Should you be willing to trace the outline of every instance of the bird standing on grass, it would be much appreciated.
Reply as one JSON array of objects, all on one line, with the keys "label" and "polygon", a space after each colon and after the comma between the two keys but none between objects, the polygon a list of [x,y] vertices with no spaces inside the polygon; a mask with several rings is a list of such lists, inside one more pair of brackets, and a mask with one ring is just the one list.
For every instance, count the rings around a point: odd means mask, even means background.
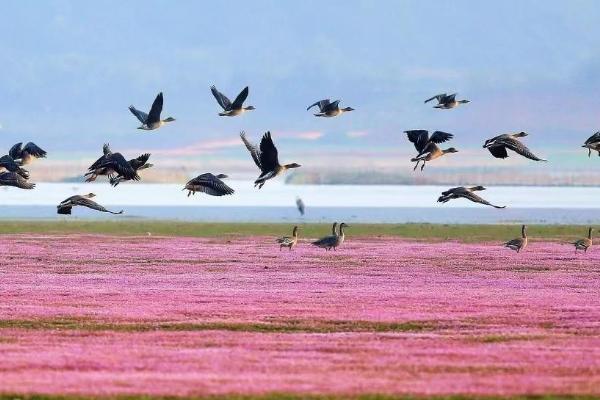
[{"label": "bird standing on grass", "polygon": [[521,250],[525,249],[528,243],[528,241],[526,229],[527,229],[526,225],[522,225],[521,234],[523,235],[519,238],[513,239],[505,243],[504,246],[519,253]]},{"label": "bird standing on grass", "polygon": [[593,242],[592,236],[593,228],[589,227],[588,231],[588,235],[587,238],[583,238],[576,241],[572,243],[575,247],[575,252],[577,252],[577,250],[583,250],[585,253],[592,246]]},{"label": "bird standing on grass", "polygon": [[296,245],[298,241],[298,232],[299,228],[298,226],[294,226],[292,236],[284,236],[277,239],[277,243],[281,244],[280,245],[280,252],[283,247],[287,247],[291,251]]},{"label": "bird standing on grass", "polygon": [[256,165],[260,168],[261,172],[260,176],[254,182],[255,187],[262,188],[266,181],[275,177],[283,173],[289,169],[298,168],[302,165],[295,163],[280,165],[278,158],[278,151],[274,144],[269,131],[265,133],[261,140],[259,148],[252,144],[247,140],[245,132],[241,131],[240,135],[241,139],[250,153]]}]

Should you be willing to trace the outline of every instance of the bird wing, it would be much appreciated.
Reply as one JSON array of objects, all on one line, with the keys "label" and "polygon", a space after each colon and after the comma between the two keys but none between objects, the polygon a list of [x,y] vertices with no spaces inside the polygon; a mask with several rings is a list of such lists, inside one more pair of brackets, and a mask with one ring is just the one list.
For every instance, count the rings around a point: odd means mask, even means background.
[{"label": "bird wing", "polygon": [[122,154],[117,152],[106,156],[100,163],[99,168],[109,168],[117,172],[121,176],[128,180],[138,180],[140,179],[136,172],[126,159],[122,155]]},{"label": "bird wing", "polygon": [[325,109],[324,108],[330,105],[330,99],[324,99],[314,103],[307,108],[307,112],[311,108],[315,106],[318,106],[321,112]]},{"label": "bird wing", "polygon": [[244,131],[240,132],[240,136],[246,147],[250,153],[256,165],[262,170],[262,168],[260,158],[260,152],[256,147],[256,146],[251,143],[247,140],[246,135]]},{"label": "bird wing", "polygon": [[0,167],[2,167],[11,172],[15,172],[20,168],[14,160],[12,156],[8,155],[3,155],[5,156],[0,157]]},{"label": "bird wing", "polygon": [[134,170],[136,170],[143,166],[145,164],[146,164],[151,155],[150,153],[145,153],[134,159],[129,160],[129,163]]},{"label": "bird wing", "polygon": [[492,155],[496,158],[501,158],[503,159],[508,157],[508,154],[505,146],[490,146],[492,147],[488,147],[488,149]]},{"label": "bird wing", "polygon": [[521,155],[529,159],[536,161],[547,161],[540,158],[533,154],[523,143],[516,139],[512,138],[506,138],[502,140],[502,144],[507,148],[512,150]]},{"label": "bird wing", "polygon": [[446,191],[442,192],[442,196],[446,196],[462,191],[466,189],[463,187],[453,187],[455,188],[451,188]]},{"label": "bird wing", "polygon": [[466,191],[462,192],[462,191],[457,195],[473,202],[474,202],[494,207],[495,208],[505,208],[505,206],[497,206],[491,203],[474,193],[469,191]]},{"label": "bird wing", "polygon": [[160,115],[162,111],[163,105],[163,96],[162,92],[160,92],[155,99],[152,105],[146,121],[147,124],[159,122],[160,120]]},{"label": "bird wing", "polygon": [[72,211],[72,205],[68,204],[64,205],[63,204],[59,204],[57,207],[57,213],[60,214],[70,215]]},{"label": "bird wing", "polygon": [[241,108],[249,93],[249,89],[247,85],[238,95],[235,99],[231,105],[232,110],[233,109],[237,109]]},{"label": "bird wing", "polygon": [[292,243],[293,243],[294,238],[293,237],[285,236],[277,239],[277,243],[283,244],[287,244],[288,245]]},{"label": "bird wing", "polygon": [[88,198],[81,196],[73,200],[73,204],[89,208],[94,210],[116,214],[119,214],[123,212],[120,212],[116,213],[109,210]]},{"label": "bird wing", "polygon": [[298,209],[302,216],[305,212],[305,205],[303,201],[299,198],[296,200],[296,204]]},{"label": "bird wing", "polygon": [[319,239],[313,242],[312,243],[312,244],[320,247],[324,246],[328,246],[334,244],[337,239],[337,236],[331,235]]},{"label": "bird wing", "polygon": [[435,99],[439,102],[446,96],[446,93],[442,93],[434,96],[424,101],[426,102],[423,103],[429,103],[427,102],[431,101]]},{"label": "bird wing", "polygon": [[264,134],[260,144],[260,162],[261,168],[263,172],[274,171],[279,164],[278,157],[278,152],[272,140],[270,130]]},{"label": "bird wing", "polygon": [[106,155],[110,154],[112,153],[110,149],[110,147],[108,143],[105,143],[103,146],[103,154]]},{"label": "bird wing", "polygon": [[22,142],[16,143],[18,144],[13,145],[9,151],[8,155],[14,159],[18,159],[21,158],[22,148]]},{"label": "bird wing", "polygon": [[211,91],[218,103],[225,111],[231,110],[232,106],[232,104],[230,100],[222,93],[218,91],[214,85],[212,86],[211,87]]},{"label": "bird wing", "polygon": [[426,146],[429,140],[429,135],[427,130],[409,130],[405,132],[410,142],[412,142],[419,153],[421,153]]},{"label": "bird wing", "polygon": [[128,107],[130,111],[142,124],[145,124],[147,122],[148,118],[148,114],[137,109],[132,105]]},{"label": "bird wing", "polygon": [[0,174],[0,186],[12,186],[17,187],[23,189],[32,189],[36,186],[34,183],[30,183],[24,178],[20,175],[14,172],[4,172]]},{"label": "bird wing", "polygon": [[[600,142],[600,132],[596,132],[586,140],[584,144],[590,144]],[[11,154],[9,151],[9,155]]]},{"label": "bird wing", "polygon": [[441,131],[435,131],[428,140],[432,142],[439,144],[447,141],[453,138],[454,134],[448,133]]},{"label": "bird wing", "polygon": [[512,246],[520,247],[522,243],[523,239],[521,238],[518,238],[510,240],[504,244],[507,247],[514,247]]},{"label": "bird wing", "polygon": [[33,142],[29,142],[23,147],[23,152],[27,152],[28,153],[32,156],[38,158],[42,158],[46,157],[47,153],[47,152],[42,149],[34,143]]},{"label": "bird wing", "polygon": [[220,179],[210,173],[205,173],[189,181],[186,186],[190,185],[197,186],[194,189],[208,194],[214,196],[220,196],[233,194],[234,190],[227,185]]},{"label": "bird wing", "polygon": [[453,94],[445,96],[444,95],[443,102],[447,103],[454,102],[456,97],[457,93],[453,93]]}]

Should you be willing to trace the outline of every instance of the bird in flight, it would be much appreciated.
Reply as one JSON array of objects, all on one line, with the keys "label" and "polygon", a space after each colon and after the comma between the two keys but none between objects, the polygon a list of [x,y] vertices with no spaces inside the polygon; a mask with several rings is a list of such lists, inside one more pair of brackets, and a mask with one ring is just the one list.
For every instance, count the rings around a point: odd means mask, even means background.
[{"label": "bird in flight", "polygon": [[591,157],[591,151],[597,151],[599,156],[600,156],[600,131],[595,133],[587,139],[582,147],[587,148],[588,150],[588,157]]},{"label": "bird in flight", "polygon": [[128,107],[131,112],[142,124],[142,125],[136,129],[149,130],[153,130],[157,129],[161,127],[167,123],[175,121],[175,118],[169,117],[163,120],[160,118],[163,107],[163,94],[164,93],[160,92],[155,99],[148,114],[137,109],[132,105]]},{"label": "bird in flight", "polygon": [[229,177],[224,174],[213,175],[212,173],[204,173],[187,182],[183,190],[188,190],[188,197],[197,192],[203,192],[212,196],[218,196],[231,195],[235,191],[221,180]]},{"label": "bird in flight", "polygon": [[245,132],[241,131],[240,135],[241,139],[250,153],[256,165],[260,168],[261,172],[260,176],[255,180],[254,184],[260,189],[264,185],[266,181],[275,177],[283,173],[289,169],[297,168],[302,166],[296,163],[281,165],[278,159],[278,151],[273,142],[270,132],[266,132],[262,138],[259,147],[255,146],[247,140]]},{"label": "bird in flight", "polygon": [[86,207],[95,210],[108,213],[115,214],[122,214],[123,210],[116,212],[111,211],[100,205],[92,200],[90,199],[96,196],[93,192],[86,195],[78,195],[72,196],[62,201],[57,207],[57,214],[71,214],[73,207],[78,206]]},{"label": "bird in flight", "polygon": [[328,99],[324,99],[316,102],[308,107],[307,111],[313,107],[317,105],[319,109],[319,113],[313,114],[317,117],[335,117],[340,115],[345,112],[354,111],[352,107],[339,108],[339,104],[341,100],[336,100],[332,102]]},{"label": "bird in flight", "polygon": [[440,131],[435,131],[430,137],[428,131],[424,130],[410,130],[405,132],[410,142],[412,142],[418,152],[417,156],[411,159],[412,162],[416,162],[415,166],[413,170],[416,170],[420,162],[422,162],[421,171],[424,169],[426,162],[436,159],[450,153],[455,153],[459,151],[453,147],[443,150],[438,147],[437,144],[445,142],[453,138],[452,134]]},{"label": "bird in flight", "polygon": [[526,158],[536,161],[547,161],[546,159],[542,159],[533,154],[518,138],[528,136],[527,132],[520,132],[513,134],[503,134],[487,140],[486,140],[482,148],[487,148],[494,157],[503,159],[508,157],[507,148]]},{"label": "bird in flight", "polygon": [[32,142],[28,142],[25,146],[22,146],[22,142],[19,142],[12,147],[9,151],[9,155],[21,166],[31,164],[35,160],[39,158],[46,158],[47,152],[42,149]]},{"label": "bird in flight", "polygon": [[[103,155],[88,168],[88,172],[84,175],[86,178],[85,182],[90,182],[95,181],[98,176],[108,176],[109,182],[119,184],[117,183],[123,180],[139,180],[140,178],[136,171],[128,161],[124,158],[122,154],[117,152],[113,153],[110,149],[109,144],[104,144],[103,149]],[[137,158],[142,162],[146,155],[143,155]],[[149,154],[146,156],[149,158]]]},{"label": "bird in flight", "polygon": [[455,108],[462,104],[465,104],[471,102],[468,100],[456,100],[457,93],[449,94],[443,93],[434,96],[424,101],[424,103],[428,103],[430,101],[434,100],[434,99],[438,101],[438,104],[434,106],[434,108],[443,109],[450,109]]},{"label": "bird in flight", "polygon": [[11,186],[16,187],[22,189],[35,189],[35,183],[28,182],[26,178],[19,174],[14,172],[7,171],[0,173],[0,186]]},{"label": "bird in flight", "polygon": [[467,187],[455,187],[443,192],[437,201],[442,203],[446,203],[450,200],[460,198],[464,198],[473,202],[491,206],[499,209],[507,207],[505,206],[497,206],[490,203],[489,202],[473,192],[486,190],[486,188],[482,186],[478,186],[466,188]]},{"label": "bird in flight", "polygon": [[222,93],[213,85],[211,87],[211,91],[218,103],[223,109],[224,111],[219,113],[219,116],[227,116],[231,117],[241,115],[246,111],[255,110],[255,107],[251,106],[243,107],[243,104],[247,98],[249,93],[249,88],[245,87],[238,95],[232,103],[223,93]]}]

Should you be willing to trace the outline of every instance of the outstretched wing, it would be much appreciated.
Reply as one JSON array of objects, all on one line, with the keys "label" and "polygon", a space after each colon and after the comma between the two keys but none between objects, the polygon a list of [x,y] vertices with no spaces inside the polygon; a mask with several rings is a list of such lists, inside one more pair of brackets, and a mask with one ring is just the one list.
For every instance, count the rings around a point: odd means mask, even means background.
[{"label": "outstretched wing", "polygon": [[460,193],[460,196],[465,198],[473,202],[474,202],[494,207],[495,208],[505,208],[505,206],[498,206],[491,203],[474,193],[469,191],[465,191]]},{"label": "outstretched wing", "polygon": [[160,115],[162,111],[163,105],[163,94],[164,93],[160,92],[155,99],[153,103],[147,118],[146,123],[149,124],[156,123],[160,121]]},{"label": "outstretched wing", "polygon": [[247,85],[238,95],[235,99],[231,106],[232,109],[237,109],[241,108],[249,93],[249,89]]},{"label": "outstretched wing", "polygon": [[256,146],[251,143],[247,140],[246,135],[244,131],[240,132],[240,136],[243,142],[250,153],[256,165],[262,170],[261,162],[260,157],[260,152],[256,147]]},{"label": "outstretched wing", "polygon": [[29,153],[32,156],[38,158],[42,158],[46,157],[47,153],[47,152],[42,149],[34,143],[32,142],[28,142],[23,149],[23,152]]},{"label": "outstretched wing", "polygon": [[145,164],[146,164],[151,154],[149,153],[145,153],[134,159],[130,160],[129,159],[129,163],[134,170],[136,170],[143,166]]},{"label": "outstretched wing", "polygon": [[12,146],[8,153],[10,157],[14,158],[12,159],[17,159],[21,158],[22,148],[22,142],[20,142]]},{"label": "outstretched wing", "polygon": [[508,157],[508,153],[507,152],[506,147],[502,146],[490,146],[492,147],[488,147],[488,149],[492,155],[496,158],[501,158],[503,159]]},{"label": "outstretched wing", "polygon": [[[596,132],[586,140],[584,144],[590,144],[600,142],[600,132]],[[10,152],[9,153],[10,155]]]},{"label": "outstretched wing", "polygon": [[444,103],[450,103],[455,101],[455,96],[456,98],[457,93],[452,93],[454,94],[448,95],[446,96],[442,99]]},{"label": "outstretched wing", "polygon": [[132,105],[128,107],[130,111],[142,124],[145,124],[148,118],[148,114],[137,109]]},{"label": "outstretched wing", "polygon": [[447,141],[453,138],[454,134],[448,133],[441,131],[435,131],[431,136],[429,140],[430,141],[434,143],[439,144]]},{"label": "outstretched wing", "polygon": [[421,153],[426,146],[429,140],[429,135],[427,130],[409,130],[405,132],[410,142],[412,142],[419,153]]},{"label": "outstretched wing", "polygon": [[218,91],[214,85],[212,86],[211,87],[211,91],[218,103],[225,111],[231,110],[231,101],[222,93]]},{"label": "outstretched wing", "polygon": [[270,130],[264,134],[260,144],[260,160],[261,168],[263,172],[274,171],[277,166],[279,166],[278,156],[278,152],[272,140]]},{"label": "outstretched wing", "polygon": [[118,212],[114,212],[109,210],[95,202],[85,197],[82,196],[78,198],[73,202],[77,205],[85,207],[102,212],[106,212],[114,214],[121,214],[122,212],[123,211]]},{"label": "outstretched wing", "polygon": [[439,103],[446,95],[446,93],[442,93],[434,96],[424,101],[424,103],[428,103],[428,102],[433,100],[436,99]]},{"label": "outstretched wing", "polygon": [[227,185],[217,177],[210,173],[205,173],[191,180],[187,183],[186,187],[190,186],[196,191],[203,192],[213,196],[220,196],[233,194],[234,190]]},{"label": "outstretched wing", "polygon": [[109,168],[117,172],[121,176],[129,180],[138,180],[140,179],[136,172],[133,168],[122,155],[121,153],[113,153],[105,157],[105,159],[100,161],[99,168]]},{"label": "outstretched wing", "polygon": [[2,167],[11,172],[15,172],[19,169],[18,165],[10,155],[5,155],[1,157],[0,158],[0,167]]},{"label": "outstretched wing", "polygon": [[23,189],[32,189],[36,186],[34,183],[30,183],[24,178],[20,175],[14,172],[4,172],[0,174],[0,186],[12,186],[17,187]]},{"label": "outstretched wing", "polygon": [[507,138],[502,140],[502,144],[508,148],[525,157],[532,160],[537,161],[547,161],[538,157],[529,150],[523,143],[518,140],[511,138]]},{"label": "outstretched wing", "polygon": [[315,106],[318,106],[321,112],[328,106],[330,105],[330,99],[324,99],[314,103],[307,108],[307,112],[311,108]]}]

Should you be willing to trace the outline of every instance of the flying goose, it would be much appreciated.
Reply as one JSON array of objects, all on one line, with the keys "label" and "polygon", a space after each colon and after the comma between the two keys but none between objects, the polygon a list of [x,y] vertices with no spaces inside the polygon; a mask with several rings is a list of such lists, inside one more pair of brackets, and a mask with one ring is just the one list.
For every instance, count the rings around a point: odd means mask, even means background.
[{"label": "flying goose", "polygon": [[300,197],[296,197],[296,202],[297,208],[301,216],[303,216],[305,213],[305,205],[303,201]]},{"label": "flying goose", "polygon": [[140,178],[136,171],[128,161],[119,152],[113,153],[110,149],[109,144],[103,144],[103,155],[88,168],[88,172],[84,175],[86,178],[86,182],[95,181],[98,176],[105,175],[109,177],[109,181],[113,181],[119,176],[119,180],[139,180]]},{"label": "flying goose", "polygon": [[516,251],[518,253],[526,247],[528,243],[528,241],[526,229],[527,229],[526,225],[522,225],[521,234],[522,236],[519,238],[513,239],[503,244],[506,248],[507,247],[512,250]]},{"label": "flying goose", "polygon": [[598,131],[591,136],[587,139],[582,147],[589,149],[588,150],[588,157],[591,157],[591,151],[593,150],[598,152],[598,156],[600,156],[600,131]]},{"label": "flying goose", "polygon": [[213,84],[210,89],[218,104],[222,107],[224,111],[219,113],[219,116],[227,116],[231,117],[235,116],[240,115],[246,111],[255,110],[255,107],[251,106],[243,107],[243,103],[248,98],[249,90],[247,85],[238,95],[232,103],[223,93],[219,92]]},{"label": "flying goose", "polygon": [[154,130],[159,128],[163,126],[164,124],[175,121],[175,119],[171,117],[161,120],[160,117],[163,107],[163,94],[164,93],[160,92],[155,99],[148,114],[137,109],[132,105],[129,108],[132,114],[137,117],[142,124],[142,125],[136,129],[149,130]]},{"label": "flying goose", "polygon": [[587,238],[580,239],[572,243],[575,247],[575,252],[577,252],[577,250],[583,250],[585,253],[591,247],[593,243],[592,236],[593,228],[589,227],[588,231],[588,235]]},{"label": "flying goose", "polygon": [[478,203],[491,206],[495,208],[504,208],[507,206],[497,206],[490,203],[479,196],[472,192],[486,190],[486,188],[482,186],[468,187],[458,187],[452,188],[442,193],[442,194],[437,201],[440,202],[445,203],[452,199],[463,198]]},{"label": "flying goose", "polygon": [[485,141],[483,148],[487,148],[494,157],[499,158],[508,158],[507,148],[529,159],[536,161],[547,161],[546,159],[542,159],[533,154],[518,138],[528,136],[527,132],[520,132],[513,134],[502,134]]},{"label": "flying goose", "polygon": [[234,193],[234,190],[224,183],[221,179],[227,178],[228,176],[224,174],[213,175],[212,173],[204,173],[187,182],[183,190],[188,190],[188,197],[197,192],[203,192],[212,196],[219,196],[230,195]]},{"label": "flying goose", "polygon": [[22,189],[31,189],[35,188],[35,183],[29,183],[26,178],[15,172],[10,172],[8,171],[0,173],[0,186],[13,186]]},{"label": "flying goose", "polygon": [[[154,166],[153,164],[147,162],[151,155],[150,153],[144,153],[138,157],[130,160],[129,159],[128,163],[137,174],[138,171],[150,168]],[[120,182],[125,181],[132,180],[120,175],[115,176],[117,177],[110,177],[109,180],[110,184],[115,188]]]},{"label": "flying goose", "polygon": [[292,236],[285,236],[281,237],[276,240],[280,245],[280,252],[283,247],[287,247],[291,251],[296,245],[298,241],[298,231],[299,227],[298,226],[294,226]]},{"label": "flying goose", "polygon": [[260,168],[261,172],[260,176],[255,180],[254,184],[260,189],[264,185],[266,181],[275,177],[285,172],[286,170],[302,166],[296,163],[280,165],[278,158],[278,152],[273,142],[269,131],[264,134],[261,140],[259,148],[249,142],[244,131],[241,131],[240,136],[246,147],[250,153],[256,165]]},{"label": "flying goose", "polygon": [[23,148],[21,141],[13,146],[9,151],[9,154],[20,166],[27,165],[31,163],[38,158],[46,158],[47,152],[42,149],[32,142],[28,142]]},{"label": "flying goose", "polygon": [[413,143],[418,153],[416,157],[411,159],[412,162],[416,162],[414,169],[415,171],[422,160],[421,172],[423,170],[427,161],[430,161],[440,157],[446,154],[459,152],[453,147],[443,150],[438,147],[437,144],[445,142],[453,138],[452,134],[440,131],[434,131],[430,138],[428,130],[409,130],[404,132],[406,133],[409,141]]},{"label": "flying goose", "polygon": [[316,102],[308,107],[307,111],[313,107],[317,105],[319,109],[319,113],[313,115],[320,117],[335,117],[340,115],[345,112],[354,111],[352,107],[339,108],[339,104],[341,100],[336,100],[332,102],[328,99],[324,99]]},{"label": "flying goose", "polygon": [[113,214],[122,214],[123,210],[116,212],[111,211],[90,199],[96,196],[94,193],[90,193],[86,195],[78,195],[72,196],[62,201],[57,207],[57,214],[71,214],[72,208],[76,206],[81,206],[85,207],[102,212],[105,212]]},{"label": "flying goose", "polygon": [[468,100],[456,100],[456,93],[449,95],[445,93],[441,93],[428,99],[423,103],[427,103],[435,99],[438,101],[438,104],[434,106],[434,108],[443,109],[451,109],[456,107],[461,104],[465,104],[471,102]]},{"label": "flying goose", "polygon": [[20,167],[18,163],[9,155],[5,155],[0,158],[0,172],[7,171],[16,173],[25,179],[29,179],[29,172],[26,170]]}]

